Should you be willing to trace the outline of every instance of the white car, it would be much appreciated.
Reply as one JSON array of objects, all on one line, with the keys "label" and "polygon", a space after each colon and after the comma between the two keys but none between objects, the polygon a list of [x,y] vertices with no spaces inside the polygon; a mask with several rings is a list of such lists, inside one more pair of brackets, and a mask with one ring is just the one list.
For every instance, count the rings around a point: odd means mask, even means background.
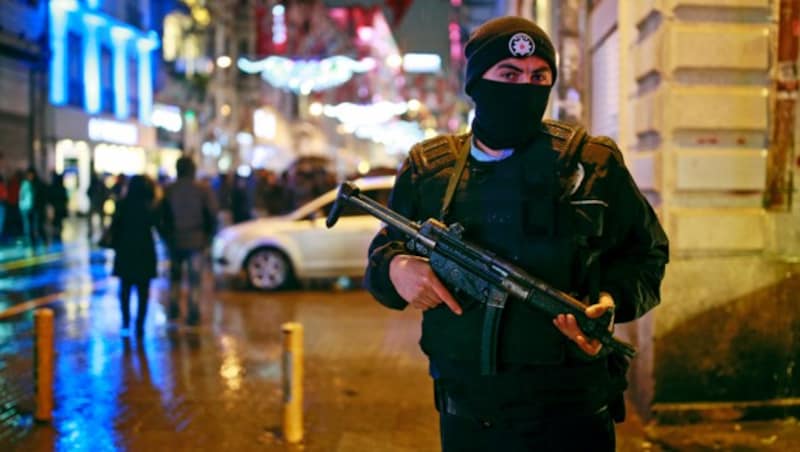
[{"label": "white car", "polygon": [[[367,253],[369,244],[382,225],[380,220],[348,204],[344,208],[338,221],[333,228],[327,228],[325,223],[338,191],[338,187],[300,207],[286,215],[256,219],[224,228],[215,236],[212,247],[212,257],[214,273],[221,276],[238,276],[244,274],[251,287],[264,290],[277,290],[287,286],[296,280],[345,276],[356,277],[362,276],[367,262]],[[360,188],[361,192],[385,205],[394,182],[394,175],[364,178],[353,181]]]}]

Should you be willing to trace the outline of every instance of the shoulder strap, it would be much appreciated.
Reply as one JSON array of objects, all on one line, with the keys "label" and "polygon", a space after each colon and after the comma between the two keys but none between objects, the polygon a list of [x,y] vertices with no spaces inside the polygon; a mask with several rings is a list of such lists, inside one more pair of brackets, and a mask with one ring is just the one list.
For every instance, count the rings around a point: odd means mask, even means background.
[{"label": "shoulder strap", "polygon": [[455,149],[451,148],[450,143],[446,136],[438,136],[415,144],[409,153],[409,158],[413,166],[418,177],[426,177],[437,173],[443,169],[452,165],[455,158]]},{"label": "shoulder strap", "polygon": [[558,159],[559,163],[559,172],[571,172],[577,162],[580,158],[581,150],[588,137],[586,129],[580,125],[574,124],[569,124],[561,121],[549,120],[542,120],[542,131],[550,137],[552,148],[561,154]]},{"label": "shoulder strap", "polygon": [[459,148],[456,138],[452,135],[447,135],[449,145],[452,151],[456,156],[456,161],[453,172],[450,176],[440,211],[439,220],[444,222],[450,206],[455,191],[462,176],[469,153],[470,139],[465,139]]},{"label": "shoulder strap", "polygon": [[542,123],[542,130],[544,134],[549,136],[552,148],[559,153],[557,168],[557,174],[562,191],[562,198],[570,196],[578,187],[583,178],[583,169],[579,163],[583,148],[589,139],[589,135],[584,127],[576,124],[569,124],[559,121],[545,119]]}]

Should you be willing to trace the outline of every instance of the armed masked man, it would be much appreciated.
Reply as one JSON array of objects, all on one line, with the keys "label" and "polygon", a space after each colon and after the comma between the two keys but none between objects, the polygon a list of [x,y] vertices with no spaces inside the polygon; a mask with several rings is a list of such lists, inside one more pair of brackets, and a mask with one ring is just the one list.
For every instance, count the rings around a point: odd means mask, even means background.
[{"label": "armed masked man", "polygon": [[[636,187],[613,140],[586,135],[581,127],[542,119],[556,74],[555,50],[548,36],[533,22],[516,16],[493,19],[476,29],[466,45],[466,92],[476,104],[471,134],[436,137],[414,145],[398,174],[388,207],[415,221],[437,218],[448,224],[459,222],[464,228],[463,239],[493,252],[554,287],[588,303],[587,316],[596,318],[611,310],[617,323],[637,319],[660,302],[660,286],[668,256],[668,241],[651,206]],[[506,303],[496,335],[491,338],[497,354],[496,368],[484,369],[481,346],[487,300],[475,300],[442,283],[426,259],[415,255],[405,247],[407,238],[390,226],[380,231],[371,244],[365,283],[374,298],[392,309],[412,307],[423,311],[421,347],[429,359],[439,417],[443,451],[615,450],[614,420],[623,420],[626,359],[602,349],[600,342],[583,334],[572,314],[553,317],[515,300]]]}]

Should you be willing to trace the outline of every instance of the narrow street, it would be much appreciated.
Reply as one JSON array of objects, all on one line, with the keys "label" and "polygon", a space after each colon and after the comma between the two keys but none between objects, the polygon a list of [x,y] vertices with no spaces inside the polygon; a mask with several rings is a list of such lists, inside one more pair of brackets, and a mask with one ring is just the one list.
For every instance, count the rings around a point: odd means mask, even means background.
[{"label": "narrow street", "polygon": [[[433,451],[438,449],[438,426],[425,359],[418,347],[419,314],[413,311],[397,312],[382,308],[364,291],[300,290],[269,294],[237,289],[217,289],[210,274],[204,281],[203,321],[199,329],[168,323],[164,312],[165,282],[162,276],[154,281],[145,335],[141,340],[121,334],[116,278],[110,277],[112,252],[90,247],[83,234],[72,229],[64,246],[29,256],[5,249],[1,264],[4,272],[0,324],[0,372],[5,407],[14,406],[0,422],[0,444],[3,450],[38,451],[62,450],[278,450],[341,451]],[[305,332],[305,440],[302,446],[289,446],[282,441],[281,325],[289,320],[303,324]],[[31,414],[33,407],[32,309],[48,306],[55,312],[55,410],[50,424],[33,423]],[[643,439],[643,432],[635,420],[620,427],[620,450],[661,450]]]},{"label": "narrow street", "polygon": [[[267,293],[245,290],[207,275],[203,282],[203,319],[200,328],[168,322],[164,311],[166,262],[161,258],[159,276],[153,283],[145,336],[139,340],[121,332],[116,279],[110,275],[113,252],[90,246],[79,223],[70,222],[64,245],[27,253],[18,246],[1,250],[0,313],[0,450],[23,451],[209,450],[366,451],[438,451],[438,422],[425,357],[418,348],[419,314],[412,311],[396,312],[381,307],[363,290],[337,290],[322,284],[307,285],[313,289]],[[789,451],[800,445],[800,426],[795,418],[742,422],[721,420],[689,425],[643,425],[630,408],[627,421],[617,426],[618,451]],[[294,446],[282,439],[282,323],[299,321],[304,327],[304,441]],[[46,307],[55,313],[55,406],[50,423],[34,423],[33,310]]]}]

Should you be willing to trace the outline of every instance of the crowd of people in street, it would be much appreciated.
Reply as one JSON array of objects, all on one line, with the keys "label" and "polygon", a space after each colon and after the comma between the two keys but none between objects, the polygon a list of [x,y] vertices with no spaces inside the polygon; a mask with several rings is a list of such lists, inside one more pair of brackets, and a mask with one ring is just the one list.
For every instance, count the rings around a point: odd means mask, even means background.
[{"label": "crowd of people in street", "polygon": [[313,158],[300,158],[281,173],[266,169],[257,169],[247,176],[236,173],[228,174],[222,173],[211,181],[211,186],[216,196],[217,202],[223,212],[230,212],[230,222],[235,224],[260,216],[270,216],[286,214],[336,186],[337,181],[336,174],[331,170],[329,161],[317,157]]},{"label": "crowd of people in street", "polygon": [[19,243],[32,248],[54,242],[60,242],[64,219],[67,217],[67,208],[68,196],[61,174],[52,172],[49,183],[40,177],[35,168],[31,167],[25,170],[21,169],[7,175],[0,169],[0,245]]},{"label": "crowd of people in street", "polygon": [[[197,177],[197,165],[191,157],[183,156],[176,163],[177,178],[160,177],[156,179],[140,174],[109,174],[92,171],[84,194],[66,188],[63,174],[52,172],[49,182],[42,179],[34,167],[16,171],[7,178],[0,168],[0,238],[4,244],[16,247],[23,246],[33,252],[61,241],[64,221],[71,215],[78,220],[75,224],[85,221],[89,243],[114,249],[113,275],[120,279],[119,294],[122,330],[127,333],[144,334],[150,294],[150,281],[157,276],[157,238],[163,243],[170,262],[167,313],[171,321],[183,320],[189,326],[200,324],[201,279],[208,257],[206,252],[218,227],[259,217],[285,214],[335,187],[337,181],[328,161],[317,158],[301,158],[281,173],[263,169],[225,173],[210,177]],[[86,196],[83,211],[70,211],[70,196]],[[131,299],[134,291],[138,300],[135,318],[131,316]],[[183,295],[184,278],[188,279],[188,294]]]},{"label": "crowd of people in street", "polygon": [[[0,167],[0,245],[20,245],[35,251],[38,247],[61,242],[64,222],[68,217],[85,218],[87,235],[92,242],[97,240],[99,232],[110,223],[117,203],[123,199],[131,176],[124,174],[111,175],[92,171],[86,192],[69,191],[65,186],[64,175],[53,171],[47,181],[41,177],[35,168],[31,167],[6,174]],[[257,169],[246,175],[235,172],[199,177],[199,181],[210,188],[221,213],[222,224],[238,223],[258,217],[285,214],[336,186],[336,177],[328,162],[319,158],[301,158],[283,172],[264,169]],[[84,211],[69,211],[70,197],[85,194],[89,202]],[[158,196],[171,179],[165,176],[154,180],[154,197]]]}]

